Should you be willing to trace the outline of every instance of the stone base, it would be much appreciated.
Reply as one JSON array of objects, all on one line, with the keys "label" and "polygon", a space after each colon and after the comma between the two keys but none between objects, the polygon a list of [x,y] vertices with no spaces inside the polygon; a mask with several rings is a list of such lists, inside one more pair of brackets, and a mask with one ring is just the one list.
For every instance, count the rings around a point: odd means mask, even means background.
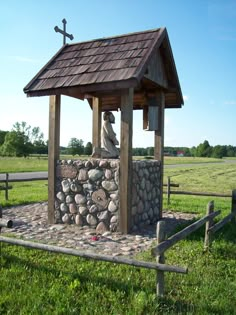
[{"label": "stone base", "polygon": [[[98,234],[102,234],[107,231],[119,231],[120,205],[119,185],[120,167],[120,161],[116,159],[91,159],[89,160],[66,160],[58,161],[56,173],[57,179],[57,189],[55,199],[55,218],[57,223],[76,224],[80,226],[86,226],[94,228]],[[132,207],[130,215],[131,217],[131,229],[136,230],[141,226],[156,222],[159,216],[160,184],[160,161],[150,160],[148,161],[133,161]]]}]

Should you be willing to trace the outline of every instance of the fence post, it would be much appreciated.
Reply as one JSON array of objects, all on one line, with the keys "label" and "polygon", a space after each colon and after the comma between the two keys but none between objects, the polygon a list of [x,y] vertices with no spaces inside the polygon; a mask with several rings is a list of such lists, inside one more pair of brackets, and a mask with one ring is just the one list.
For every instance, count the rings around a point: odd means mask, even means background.
[{"label": "fence post", "polygon": [[170,189],[170,176],[168,176],[167,181],[167,203],[169,206],[170,202],[170,192],[171,194]]},{"label": "fence post", "polygon": [[[236,212],[236,190],[233,190],[232,193],[232,201],[231,208],[231,212]],[[231,220],[232,223],[236,223],[236,220],[234,215]]]},{"label": "fence post", "polygon": [[[164,271],[157,270],[157,277],[156,292],[157,296],[163,296],[164,294]],[[157,244],[159,244],[165,240],[165,222],[163,221],[158,221],[157,226],[156,235],[157,233]],[[157,263],[164,263],[165,261],[164,253],[163,253],[160,255],[156,256],[156,259]]]},{"label": "fence post", "polygon": [[8,200],[8,187],[9,189],[8,185],[9,175],[10,174],[6,173],[5,188],[5,200]]},{"label": "fence post", "polygon": [[[214,220],[215,219],[211,218],[206,222],[205,227],[205,234],[204,247],[204,251],[206,251],[210,248],[212,241],[212,233],[209,231],[208,231],[210,227],[214,224]],[[206,215],[209,215],[214,212],[214,201],[210,201],[207,205]]]}]

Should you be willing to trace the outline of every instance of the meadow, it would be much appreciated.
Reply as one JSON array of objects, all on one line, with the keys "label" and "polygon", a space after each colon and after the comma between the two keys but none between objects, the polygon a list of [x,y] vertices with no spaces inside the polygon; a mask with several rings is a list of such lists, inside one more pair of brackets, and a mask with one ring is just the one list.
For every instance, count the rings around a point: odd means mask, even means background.
[{"label": "meadow", "polygon": [[[154,271],[102,262],[96,262],[79,258],[47,253],[4,244],[0,244],[0,314],[113,314],[117,315],[170,314],[236,314],[236,229],[234,224],[230,223],[217,233],[211,251],[207,253],[203,251],[204,228],[200,229],[185,240],[178,243],[166,252],[166,263],[189,267],[189,273],[185,275],[165,273],[166,293],[164,298],[157,298],[155,291],[155,282],[156,275]],[[166,168],[164,172],[164,181],[170,176],[172,182],[180,184],[179,190],[230,193],[232,189],[236,189],[236,164],[224,163],[211,164],[206,163],[189,167],[182,165],[175,168]],[[207,202],[214,199],[216,209],[222,209],[224,215],[229,213],[231,205],[231,198],[226,198],[172,195],[170,206],[166,202],[166,196],[164,193],[164,208],[168,210],[194,212],[201,216],[205,214]],[[3,206],[47,200],[47,182],[40,181],[13,184],[13,188],[9,193],[8,205],[4,200],[4,193],[0,191],[0,202]],[[155,261],[148,250],[135,258],[150,261]],[[0,168],[2,173],[2,160],[0,160]],[[173,159],[172,164],[178,164]]]}]

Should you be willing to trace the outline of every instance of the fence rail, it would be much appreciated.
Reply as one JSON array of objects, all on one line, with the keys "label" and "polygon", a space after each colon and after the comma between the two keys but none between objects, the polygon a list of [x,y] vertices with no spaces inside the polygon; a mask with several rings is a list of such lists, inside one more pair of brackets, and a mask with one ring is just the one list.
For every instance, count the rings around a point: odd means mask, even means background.
[{"label": "fence rail", "polygon": [[171,190],[171,187],[179,187],[179,184],[177,184],[171,183],[170,178],[169,176],[167,179],[167,184],[162,185],[167,187],[166,193],[167,195],[167,202],[168,206],[170,204],[170,200],[171,194],[182,195],[204,196],[217,197],[232,197],[232,195],[231,194],[227,194],[211,192],[197,192],[183,191]]}]

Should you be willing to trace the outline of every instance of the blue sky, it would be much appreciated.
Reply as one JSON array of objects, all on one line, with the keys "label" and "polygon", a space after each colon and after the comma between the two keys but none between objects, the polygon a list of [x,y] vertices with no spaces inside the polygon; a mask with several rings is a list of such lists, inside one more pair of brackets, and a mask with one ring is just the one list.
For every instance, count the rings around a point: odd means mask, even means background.
[{"label": "blue sky", "polygon": [[[195,146],[207,139],[211,145],[223,144],[236,146],[236,20],[236,0],[144,0],[92,0],[88,1],[80,0],[42,0],[38,1],[28,0],[9,0],[0,2],[0,37],[1,41],[0,60],[1,77],[0,92],[0,130],[10,130],[15,122],[25,121],[33,127],[39,126],[47,140],[48,128],[48,97],[39,97],[27,98],[22,89],[44,65],[62,46],[62,36],[54,31],[55,25],[62,27],[62,19],[67,18],[67,31],[75,36],[73,42],[77,42],[161,27],[167,27],[185,103],[182,109],[167,109],[165,115],[165,146]],[[70,138],[75,137],[86,142],[91,141],[92,129],[92,112],[86,101],[82,102],[73,98],[63,97],[62,102],[61,125],[61,145],[68,145]],[[153,132],[142,131],[142,111],[136,111],[134,115],[133,147],[142,147],[153,146]],[[117,123],[114,127],[119,138],[119,113],[115,113]]]}]

